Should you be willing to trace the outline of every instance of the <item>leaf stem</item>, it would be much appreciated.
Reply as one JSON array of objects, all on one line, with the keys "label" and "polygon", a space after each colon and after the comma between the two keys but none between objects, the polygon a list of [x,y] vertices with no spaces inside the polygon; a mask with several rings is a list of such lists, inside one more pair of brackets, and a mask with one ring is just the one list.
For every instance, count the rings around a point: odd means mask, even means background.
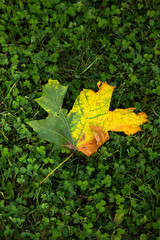
[{"label": "leaf stem", "polygon": [[68,157],[61,163],[53,170],[39,183],[41,184],[54,172],[67,161],[68,161],[75,152],[74,150],[69,156],[70,157]]}]

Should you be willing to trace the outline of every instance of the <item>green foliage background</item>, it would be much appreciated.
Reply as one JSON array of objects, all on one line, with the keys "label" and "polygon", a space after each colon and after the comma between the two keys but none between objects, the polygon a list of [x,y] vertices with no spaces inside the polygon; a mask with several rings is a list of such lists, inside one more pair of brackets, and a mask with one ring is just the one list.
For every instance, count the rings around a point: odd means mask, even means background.
[{"label": "green foliage background", "polygon": [[[159,147],[160,123],[160,13],[160,0],[127,0],[123,1],[117,0],[88,0],[75,1],[45,0],[0,0],[0,164],[0,239],[28,239],[41,240],[71,239],[128,240],[133,239],[148,240],[153,239],[160,240],[160,175],[159,163],[160,151]],[[142,126],[143,131],[133,136],[126,136],[122,133],[110,132],[110,140],[103,145],[95,154],[88,158],[77,152],[72,159],[68,162],[41,185],[39,183],[48,173],[62,162],[69,155],[69,150],[52,151],[52,145],[38,138],[26,122],[31,119],[41,119],[46,117],[46,113],[38,105],[34,100],[42,95],[42,85],[46,84],[50,78],[58,80],[61,84],[69,86],[64,104],[65,108],[71,109],[75,99],[83,88],[97,90],[96,85],[98,81],[107,81],[111,85],[117,86],[113,94],[111,109],[120,108],[136,107],[137,111],[145,111],[149,117],[150,122]]]}]

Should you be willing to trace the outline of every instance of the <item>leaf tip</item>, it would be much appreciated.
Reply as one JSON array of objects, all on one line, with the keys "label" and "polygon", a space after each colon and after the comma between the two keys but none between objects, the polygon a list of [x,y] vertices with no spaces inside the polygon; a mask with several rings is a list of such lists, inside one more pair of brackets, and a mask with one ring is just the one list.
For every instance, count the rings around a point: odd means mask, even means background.
[{"label": "leaf tip", "polygon": [[108,86],[109,87],[114,90],[115,87],[116,89],[116,86],[112,86],[107,83],[107,81],[103,82],[99,81],[97,84],[98,88],[100,89],[100,88]]},{"label": "leaf tip", "polygon": [[50,79],[48,80],[48,84],[52,85],[50,84],[54,81],[51,79]]}]

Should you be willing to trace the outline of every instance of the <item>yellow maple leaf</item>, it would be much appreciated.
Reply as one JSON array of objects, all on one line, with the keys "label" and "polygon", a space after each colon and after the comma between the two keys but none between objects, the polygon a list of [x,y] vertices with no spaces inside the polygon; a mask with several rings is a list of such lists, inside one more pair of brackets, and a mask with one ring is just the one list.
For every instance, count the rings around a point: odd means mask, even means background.
[{"label": "yellow maple leaf", "polygon": [[68,87],[62,85],[56,80],[49,80],[48,84],[45,85],[43,89],[43,96],[35,100],[48,112],[48,116],[46,119],[30,121],[28,124],[37,132],[39,137],[48,141],[53,142],[56,148],[60,148],[65,147],[71,149],[78,150],[89,156],[95,152],[105,141],[109,139],[109,131],[123,131],[126,135],[134,134],[139,131],[141,131],[140,125],[148,121],[147,116],[144,112],[137,114],[134,113],[135,108],[121,109],[116,109],[113,111],[109,111],[112,94],[115,87],[111,86],[106,82],[98,82],[97,85],[99,89],[97,93],[88,89],[84,89],[77,98],[69,114],[67,114],[67,110],[62,108],[63,100]]},{"label": "yellow maple leaf", "polygon": [[135,108],[121,109],[116,109],[113,111],[109,111],[110,103],[113,91],[115,87],[108,85],[107,82],[98,82],[97,87],[98,85],[99,91],[95,92],[91,90],[85,89],[82,91],[76,100],[71,111],[70,110],[69,116],[73,116],[70,124],[72,136],[74,143],[75,148],[80,151],[89,156],[95,152],[105,141],[109,139],[109,135],[108,131],[123,131],[126,135],[134,134],[139,131],[141,131],[140,125],[148,121],[147,116],[144,112],[137,114],[134,113]]}]

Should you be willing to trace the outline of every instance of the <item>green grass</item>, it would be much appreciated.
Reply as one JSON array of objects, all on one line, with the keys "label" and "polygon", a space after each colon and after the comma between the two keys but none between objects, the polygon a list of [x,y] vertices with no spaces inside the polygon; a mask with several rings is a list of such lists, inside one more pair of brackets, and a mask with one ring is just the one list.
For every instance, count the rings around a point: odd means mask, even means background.
[{"label": "green grass", "polygon": [[[160,28],[160,9],[159,0],[140,0],[136,1],[130,0],[124,1],[112,0],[94,1],[88,0],[77,1],[43,0],[12,0],[8,1],[0,0],[1,11],[0,16],[0,183],[0,239],[57,240],[66,239],[133,240],[148,240],[153,239],[160,240],[160,172],[159,168],[160,160],[159,138],[160,132],[160,40],[159,36]],[[52,144],[38,138],[26,122],[31,119],[41,119],[46,117],[44,110],[38,106],[34,99],[41,96],[42,86],[47,83],[49,79],[57,79],[62,85],[70,85],[63,106],[69,110],[82,89],[87,88],[97,90],[97,81],[106,81],[111,85],[116,86],[112,100],[111,109],[120,108],[136,107],[137,112],[144,111],[149,117],[149,122],[142,126],[143,131],[131,136],[127,136],[122,133],[110,132],[110,140],[103,145],[98,151],[89,158],[78,152],[41,185],[39,183],[49,172],[60,164],[68,155],[69,151],[52,151]]]}]

